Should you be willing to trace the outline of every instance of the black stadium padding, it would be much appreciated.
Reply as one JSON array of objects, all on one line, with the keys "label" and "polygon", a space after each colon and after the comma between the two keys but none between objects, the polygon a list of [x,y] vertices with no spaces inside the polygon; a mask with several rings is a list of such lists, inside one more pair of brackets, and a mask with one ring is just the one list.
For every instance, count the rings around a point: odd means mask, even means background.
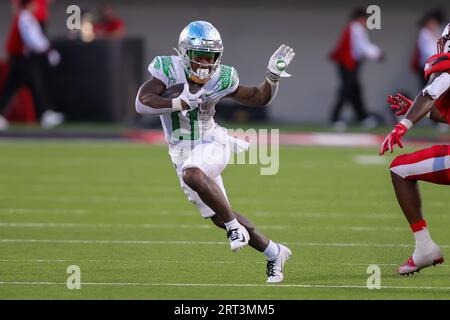
[{"label": "black stadium padding", "polygon": [[143,50],[144,44],[141,38],[129,38],[122,40],[110,40],[104,39],[86,43],[79,40],[73,40],[61,39],[53,41],[54,46],[60,53],[62,58],[61,63],[57,68],[48,70],[50,78],[49,93],[56,110],[64,112],[68,121],[93,122],[121,122],[134,113],[134,100],[138,89],[142,81],[143,69]]}]

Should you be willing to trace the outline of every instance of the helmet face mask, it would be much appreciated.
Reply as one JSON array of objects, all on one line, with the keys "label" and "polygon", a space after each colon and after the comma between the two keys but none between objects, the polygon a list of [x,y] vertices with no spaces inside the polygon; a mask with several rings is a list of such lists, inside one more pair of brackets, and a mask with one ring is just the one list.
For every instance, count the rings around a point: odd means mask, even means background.
[{"label": "helmet face mask", "polygon": [[179,59],[186,73],[191,77],[197,78],[203,81],[210,79],[218,69],[223,52],[223,47],[221,37],[217,29],[208,22],[202,21],[196,21],[191,23],[181,32],[178,45],[178,49]]},{"label": "helmet face mask", "polygon": [[189,59],[190,64],[190,68],[196,77],[202,80],[206,78],[210,78],[214,73],[218,65],[216,62],[221,58],[221,54],[217,52],[210,52],[194,50],[188,50],[187,54]]},{"label": "helmet face mask", "polygon": [[445,28],[440,39],[438,41],[437,45],[437,49],[438,53],[450,53],[450,22]]}]

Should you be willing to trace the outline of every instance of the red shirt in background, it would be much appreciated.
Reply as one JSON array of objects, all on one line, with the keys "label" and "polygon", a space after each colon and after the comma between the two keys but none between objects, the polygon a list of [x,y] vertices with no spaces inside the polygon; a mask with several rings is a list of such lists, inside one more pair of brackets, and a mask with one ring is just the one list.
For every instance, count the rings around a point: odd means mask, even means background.
[{"label": "red shirt in background", "polygon": [[13,56],[22,56],[23,54],[23,49],[24,47],[22,38],[20,34],[18,20],[19,22],[19,13],[17,13],[14,18],[13,21],[9,34],[7,38],[6,47],[6,51],[8,55]]},{"label": "red shirt in background", "polygon": [[330,54],[330,58],[335,62],[344,66],[347,70],[351,71],[355,70],[356,66],[356,62],[351,52],[352,39],[351,34],[351,23],[349,23],[344,29],[341,35],[337,45],[334,51]]},{"label": "red shirt in background", "polygon": [[101,21],[94,24],[94,32],[97,34],[105,36],[112,35],[113,35],[117,32],[125,30],[124,29],[124,22],[119,18],[115,18],[107,21]]},{"label": "red shirt in background", "polygon": [[34,14],[39,22],[45,22],[48,20],[49,14],[49,1],[47,0],[34,0],[36,3],[36,10]]},{"label": "red shirt in background", "polygon": [[[36,4],[36,9],[34,13],[35,16],[39,22],[43,23],[47,22],[49,15],[49,0],[33,0]],[[19,0],[12,0],[12,3],[15,8],[19,8]]]}]

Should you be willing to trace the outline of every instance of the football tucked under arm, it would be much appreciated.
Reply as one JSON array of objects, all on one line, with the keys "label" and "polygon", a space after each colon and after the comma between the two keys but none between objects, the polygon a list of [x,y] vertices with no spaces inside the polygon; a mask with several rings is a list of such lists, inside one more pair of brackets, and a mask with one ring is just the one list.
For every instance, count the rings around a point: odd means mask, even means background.
[{"label": "football tucked under arm", "polygon": [[183,84],[177,84],[166,89],[166,85],[156,78],[152,78],[144,83],[139,90],[136,99],[135,105],[137,113],[143,114],[158,115],[179,111],[190,108],[187,102],[177,98],[184,93],[186,89]]},{"label": "football tucked under arm", "polygon": [[166,89],[164,83],[156,78],[151,78],[142,85],[139,90],[136,98],[135,105],[136,111],[141,114],[159,115],[165,113],[173,112],[172,107],[172,103],[171,99],[166,98],[162,96]]}]

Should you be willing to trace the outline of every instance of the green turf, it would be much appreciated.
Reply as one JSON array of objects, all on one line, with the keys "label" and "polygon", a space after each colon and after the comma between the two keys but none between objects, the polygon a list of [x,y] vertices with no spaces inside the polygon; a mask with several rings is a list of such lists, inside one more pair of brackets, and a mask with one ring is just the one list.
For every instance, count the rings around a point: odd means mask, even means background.
[{"label": "green turf", "polygon": [[[210,222],[201,219],[194,206],[186,201],[164,147],[122,143],[94,142],[25,142],[3,141],[0,145],[0,280],[0,299],[319,299],[450,299],[450,268],[446,265],[427,269],[409,278],[398,277],[394,271],[396,264],[406,259],[412,252],[413,239],[396,203],[389,181],[388,168],[389,155],[384,164],[357,164],[354,159],[359,155],[376,155],[377,149],[292,147],[281,148],[280,172],[274,176],[260,176],[258,166],[230,165],[223,174],[229,197],[234,208],[252,219],[272,239],[289,244],[294,254],[286,266],[284,285],[265,285],[265,260],[262,255],[248,248],[236,254],[230,252],[224,232],[211,226]],[[450,256],[448,200],[449,192],[447,187],[423,184],[424,210],[434,238],[442,247],[444,254]],[[81,269],[82,290],[68,290],[65,284],[67,277],[66,270],[69,265],[78,265]],[[365,288],[368,275],[367,266],[378,263],[382,272],[380,291]]]}]

